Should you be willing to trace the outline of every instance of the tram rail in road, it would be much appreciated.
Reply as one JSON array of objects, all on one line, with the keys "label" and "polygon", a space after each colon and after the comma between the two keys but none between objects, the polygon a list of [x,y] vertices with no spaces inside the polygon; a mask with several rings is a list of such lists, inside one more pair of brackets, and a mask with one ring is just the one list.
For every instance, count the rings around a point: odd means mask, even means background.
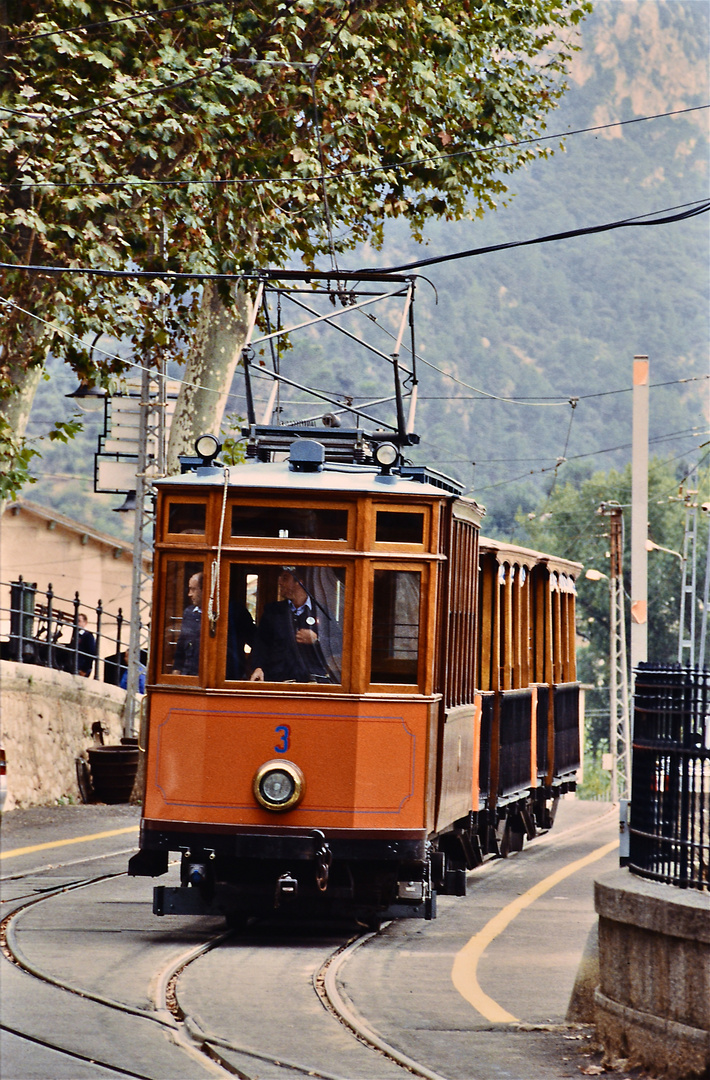
[{"label": "tram rail in road", "polygon": [[[17,923],[15,936],[32,963],[56,979],[40,983],[3,960],[11,976],[3,979],[4,1077],[21,1080],[38,1073],[7,1070],[8,1062],[29,1060],[29,1047],[52,1058],[52,1079],[131,1075],[156,1080],[194,1079],[219,1067],[166,1039],[192,1034],[186,1048],[195,1053],[195,1043],[246,1076],[295,1077],[313,1049],[325,1051],[311,1063],[324,1076],[385,1080],[404,1073],[401,1067],[363,1046],[353,1053],[353,1069],[342,1069],[344,1040],[352,1039],[323,1008],[314,990],[325,960],[347,940],[333,929],[287,938],[283,927],[225,938],[207,953],[203,944],[222,930],[218,920],[186,918],[155,919],[144,881],[123,877],[127,854],[116,845],[136,830],[130,809],[84,806],[13,812],[3,822],[5,911],[62,883],[112,873],[120,876],[34,906],[30,917]],[[592,876],[614,865],[616,815],[574,800],[562,805],[555,830],[510,859],[490,863],[469,875],[469,898],[442,897],[439,919],[432,923],[394,922],[341,960],[328,977],[345,1008],[363,1027],[421,1069],[419,1075],[457,1080],[549,1080],[576,1075],[591,1062],[587,1033],[564,1026],[565,986],[545,989],[551,981],[572,984],[593,912]],[[510,1019],[497,1021],[458,993],[451,975],[457,964],[473,972],[480,990]],[[516,953],[519,967],[536,955],[537,975],[511,973]],[[554,924],[555,949],[547,947],[539,927]],[[125,1017],[101,1004],[101,996],[129,1007]],[[548,1012],[543,1019],[520,1006],[534,999]],[[165,1006],[170,993],[173,1006],[188,1019],[182,1027]],[[153,1000],[147,989],[162,974],[164,986]],[[116,1044],[96,1044],[97,1032],[107,1030]],[[86,996],[64,993],[56,983],[63,981]],[[187,966],[175,960],[197,949]],[[45,868],[36,865],[39,856],[52,859]],[[103,1063],[98,1073],[89,1059]]]}]

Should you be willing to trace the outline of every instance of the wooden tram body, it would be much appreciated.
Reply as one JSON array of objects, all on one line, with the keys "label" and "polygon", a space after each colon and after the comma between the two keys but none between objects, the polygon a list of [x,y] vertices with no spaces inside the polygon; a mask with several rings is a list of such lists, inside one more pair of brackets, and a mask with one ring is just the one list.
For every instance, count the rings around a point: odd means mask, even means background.
[{"label": "wooden tram body", "polygon": [[[236,917],[284,906],[350,911],[367,918],[407,915],[433,917],[437,892],[464,893],[466,872],[490,853],[505,854],[552,823],[557,798],[573,786],[580,758],[579,698],[574,655],[574,581],[581,568],[575,563],[480,537],[482,509],[453,483],[422,468],[380,468],[359,451],[357,464],[330,460],[318,447],[333,433],[293,431],[290,460],[255,460],[227,469],[209,465],[157,483],[154,603],[145,731],[146,781],[139,852],[131,859],[129,873],[153,877],[167,872],[169,853],[181,854],[181,885],[154,889],[155,913],[220,913]],[[305,681],[252,680],[260,623],[278,602],[284,573],[297,577],[312,600],[309,617],[320,637],[321,673]],[[176,657],[189,604],[188,589],[202,575],[200,622],[190,673]]]}]

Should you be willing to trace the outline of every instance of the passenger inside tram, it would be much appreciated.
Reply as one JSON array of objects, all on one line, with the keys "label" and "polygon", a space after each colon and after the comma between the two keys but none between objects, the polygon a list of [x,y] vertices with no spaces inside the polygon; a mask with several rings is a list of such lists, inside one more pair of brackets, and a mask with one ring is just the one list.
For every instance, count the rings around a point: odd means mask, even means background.
[{"label": "passenger inside tram", "polygon": [[203,574],[200,570],[190,577],[188,583],[188,594],[189,602],[183,611],[182,622],[174,653],[173,674],[195,675],[198,673],[200,645],[202,610]]},{"label": "passenger inside tram", "polygon": [[[342,646],[341,611],[342,584],[332,569],[320,567],[302,568],[283,566],[278,577],[278,599],[265,604],[258,622],[250,658],[252,682],[277,681],[336,683],[341,681],[340,667]],[[329,586],[334,587],[338,597],[337,611],[331,612],[326,602],[318,600],[318,591],[324,598]]]}]

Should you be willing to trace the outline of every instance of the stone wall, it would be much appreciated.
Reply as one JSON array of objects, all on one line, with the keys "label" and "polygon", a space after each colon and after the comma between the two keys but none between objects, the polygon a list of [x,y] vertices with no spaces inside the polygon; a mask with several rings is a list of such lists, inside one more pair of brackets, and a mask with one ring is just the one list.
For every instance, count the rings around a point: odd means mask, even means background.
[{"label": "stone wall", "polygon": [[75,762],[76,757],[92,745],[92,724],[99,720],[104,730],[104,740],[107,745],[120,743],[125,691],[115,686],[56,670],[8,661],[0,661],[2,721],[2,742],[6,753],[8,795],[4,810],[23,807],[50,805],[59,800],[80,801]]},{"label": "stone wall", "polygon": [[653,1075],[678,1080],[694,1077],[710,1078],[710,892],[653,883],[621,869],[595,882],[595,903],[599,918],[599,986],[595,995],[595,1024],[608,1058],[623,1057],[652,1071]]}]

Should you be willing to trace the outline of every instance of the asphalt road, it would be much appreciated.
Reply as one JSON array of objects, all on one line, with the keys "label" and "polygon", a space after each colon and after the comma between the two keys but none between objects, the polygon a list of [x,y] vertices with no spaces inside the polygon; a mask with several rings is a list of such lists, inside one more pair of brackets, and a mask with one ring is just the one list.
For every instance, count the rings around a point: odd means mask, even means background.
[{"label": "asphalt road", "polygon": [[[438,920],[393,922],[347,957],[339,969],[337,985],[346,1003],[371,1031],[411,1058],[448,1080],[548,1080],[581,1076],[600,1066],[591,1044],[591,1029],[565,1025],[567,1007],[585,942],[594,920],[593,879],[616,866],[617,819],[608,806],[564,800],[553,832],[506,860],[492,861],[470,874],[467,898],[440,898]],[[22,904],[62,884],[70,889],[20,914],[12,939],[33,968],[56,982],[40,981],[3,958],[1,991],[3,1080],[38,1080],[130,1076],[175,1080],[225,1073],[185,1042],[153,992],[160,973],[184,952],[223,929],[218,920],[153,917],[151,909],[152,880],[120,877],[137,839],[138,810],[132,807],[78,806],[9,812],[2,821],[3,918]],[[302,1075],[309,1067],[346,1080],[390,1080],[404,1071],[356,1041],[323,1007],[313,988],[319,969],[331,952],[348,940],[352,927],[301,928],[294,934],[265,925],[231,939],[189,965],[178,979],[177,1000],[199,1031],[212,1034],[218,1058],[248,1077],[271,1078]],[[74,891],[72,884],[89,878],[102,879]],[[634,1075],[612,1069],[610,1079]]]}]

